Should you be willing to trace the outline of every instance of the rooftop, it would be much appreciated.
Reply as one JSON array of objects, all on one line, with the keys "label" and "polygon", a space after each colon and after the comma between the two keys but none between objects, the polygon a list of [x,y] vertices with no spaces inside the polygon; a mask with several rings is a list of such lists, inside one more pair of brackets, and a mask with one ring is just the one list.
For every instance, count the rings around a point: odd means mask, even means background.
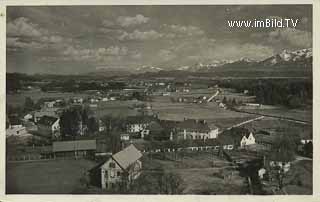
[{"label": "rooftop", "polygon": [[78,140],[74,141],[63,141],[53,142],[52,148],[53,152],[61,152],[72,151],[89,150],[96,150],[96,140]]},{"label": "rooftop", "polygon": [[181,122],[177,125],[177,128],[201,132],[209,132],[210,130],[210,129],[207,123],[203,120],[187,119]]},{"label": "rooftop", "polygon": [[132,164],[136,161],[142,157],[142,153],[132,144],[130,145],[121,151],[113,155],[112,158],[119,164],[121,168],[126,169]]},{"label": "rooftop", "polygon": [[43,116],[42,116],[38,122],[38,124],[47,125],[45,126],[50,126],[54,124],[58,119],[57,117],[49,116],[45,116],[47,115]]}]

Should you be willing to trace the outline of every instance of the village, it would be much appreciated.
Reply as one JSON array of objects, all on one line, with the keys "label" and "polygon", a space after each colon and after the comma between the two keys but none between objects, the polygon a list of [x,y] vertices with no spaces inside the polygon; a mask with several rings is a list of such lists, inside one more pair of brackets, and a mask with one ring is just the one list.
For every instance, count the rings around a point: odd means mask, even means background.
[{"label": "village", "polygon": [[[23,110],[18,110],[7,102],[6,138],[7,144],[6,154],[8,171],[7,178],[16,179],[14,183],[7,180],[8,192],[22,191],[28,193],[54,193],[60,191],[67,193],[108,193],[117,194],[121,193],[142,194],[284,194],[313,192],[309,181],[312,164],[312,122],[298,115],[299,111],[284,109],[278,106],[258,103],[254,94],[247,89],[236,90],[216,82],[204,82],[198,79],[175,81],[165,78],[156,80],[139,79],[128,81],[116,80],[118,87],[104,89],[111,84],[101,82],[92,86],[101,86],[97,89],[83,90],[79,93],[60,93],[61,88],[48,86],[44,89],[39,89],[35,84],[15,94],[24,94]],[[43,186],[46,180],[42,176],[47,176],[54,181],[51,186]],[[49,170],[57,164],[64,164],[62,170]],[[31,176],[35,178],[29,187],[24,186]],[[35,175],[39,172],[43,173],[39,179]],[[27,96],[43,94],[43,98],[35,96]],[[15,95],[6,94],[13,100]]]}]

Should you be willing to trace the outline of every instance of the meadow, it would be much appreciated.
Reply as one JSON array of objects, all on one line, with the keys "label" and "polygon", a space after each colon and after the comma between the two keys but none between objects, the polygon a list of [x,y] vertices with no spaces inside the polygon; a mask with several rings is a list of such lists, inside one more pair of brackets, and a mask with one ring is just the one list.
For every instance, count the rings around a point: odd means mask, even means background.
[{"label": "meadow", "polygon": [[96,163],[86,160],[68,160],[62,160],[46,161],[25,163],[6,163],[6,194],[53,194],[57,193],[64,194],[69,194],[73,192],[77,188],[81,187],[80,180],[84,172],[93,167]]}]

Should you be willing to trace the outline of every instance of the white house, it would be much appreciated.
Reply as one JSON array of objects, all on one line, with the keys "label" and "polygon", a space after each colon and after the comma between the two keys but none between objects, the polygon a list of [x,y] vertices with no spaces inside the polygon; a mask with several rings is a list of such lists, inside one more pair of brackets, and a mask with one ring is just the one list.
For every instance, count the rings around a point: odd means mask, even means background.
[{"label": "white house", "polygon": [[255,144],[255,139],[252,132],[248,133],[250,134],[243,135],[240,141],[240,147],[243,148],[248,145],[252,145]]},{"label": "white house", "polygon": [[183,137],[183,139],[214,139],[218,137],[218,129],[216,126],[212,125],[209,127],[205,120],[185,119],[187,120],[185,120],[177,125],[178,135],[182,135]]},{"label": "white house", "polygon": [[126,183],[127,185],[131,182],[139,177],[141,173],[142,165],[141,161],[139,160],[142,156],[142,154],[135,146],[131,144],[131,145],[127,147],[121,151],[113,155],[106,161],[101,164],[90,170],[90,176],[92,184],[95,184],[103,189],[114,189],[122,183]]}]

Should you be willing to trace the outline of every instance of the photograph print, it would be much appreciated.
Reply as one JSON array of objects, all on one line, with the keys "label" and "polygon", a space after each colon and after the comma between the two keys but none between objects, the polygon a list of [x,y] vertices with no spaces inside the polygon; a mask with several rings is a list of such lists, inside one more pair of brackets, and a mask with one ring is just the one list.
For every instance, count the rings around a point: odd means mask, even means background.
[{"label": "photograph print", "polygon": [[312,4],[272,5],[140,5],[6,6],[6,15],[6,173],[5,194],[92,194],[217,195],[313,195],[313,140],[312,123],[313,95]]}]

